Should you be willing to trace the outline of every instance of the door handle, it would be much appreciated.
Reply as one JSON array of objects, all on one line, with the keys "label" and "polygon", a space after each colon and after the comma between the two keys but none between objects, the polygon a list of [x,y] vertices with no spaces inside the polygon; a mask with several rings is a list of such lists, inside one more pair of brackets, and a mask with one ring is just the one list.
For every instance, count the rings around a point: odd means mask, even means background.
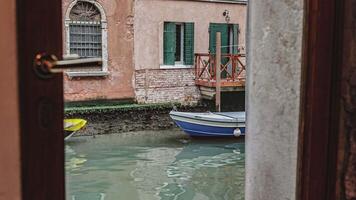
[{"label": "door handle", "polygon": [[34,70],[37,75],[41,78],[47,78],[52,77],[53,74],[57,73],[61,73],[63,72],[67,69],[71,69],[76,68],[101,65],[102,63],[102,59],[100,58],[79,58],[63,60],[58,60],[56,56],[51,54],[42,53],[36,55],[34,61]]}]

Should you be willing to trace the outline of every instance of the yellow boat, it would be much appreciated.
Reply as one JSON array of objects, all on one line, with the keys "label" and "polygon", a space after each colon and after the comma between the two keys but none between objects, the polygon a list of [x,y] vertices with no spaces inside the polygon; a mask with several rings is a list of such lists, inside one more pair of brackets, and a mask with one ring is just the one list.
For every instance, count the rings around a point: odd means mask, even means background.
[{"label": "yellow boat", "polygon": [[64,126],[65,140],[69,139],[74,133],[80,130],[86,126],[87,122],[86,120],[82,119],[64,119]]}]

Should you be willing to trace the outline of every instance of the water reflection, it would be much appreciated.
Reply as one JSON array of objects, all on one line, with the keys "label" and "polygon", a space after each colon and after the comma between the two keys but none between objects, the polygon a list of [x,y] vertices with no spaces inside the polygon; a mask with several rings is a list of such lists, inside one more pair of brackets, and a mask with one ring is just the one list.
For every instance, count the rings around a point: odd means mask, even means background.
[{"label": "water reflection", "polygon": [[148,200],[153,199],[172,200],[239,199],[244,199],[244,154],[244,140],[191,140],[187,138],[179,131],[160,131],[158,132],[147,132],[102,136],[95,138],[76,138],[66,143],[67,200],[133,200],[137,199]]}]

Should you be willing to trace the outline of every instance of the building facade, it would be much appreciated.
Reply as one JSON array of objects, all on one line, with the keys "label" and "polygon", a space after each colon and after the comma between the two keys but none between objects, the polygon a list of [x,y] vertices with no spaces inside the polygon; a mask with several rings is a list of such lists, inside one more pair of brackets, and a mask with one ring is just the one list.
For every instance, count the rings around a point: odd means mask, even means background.
[{"label": "building facade", "polygon": [[99,57],[103,65],[67,71],[65,81],[65,100],[70,101],[77,101],[107,99],[132,99],[140,103],[152,103],[175,102],[188,104],[197,102],[200,98],[200,93],[194,82],[194,53],[215,53],[215,32],[222,32],[222,53],[236,53],[241,46],[245,46],[245,30],[247,6],[245,1],[207,1],[203,0],[193,1],[161,0],[112,0],[108,1],[100,0],[65,0],[63,4],[64,32],[64,55],[76,54],[82,57]]},{"label": "building facade", "polygon": [[101,66],[93,67],[86,69],[76,69],[69,72],[65,73],[64,89],[66,101],[79,101],[105,99],[132,99],[135,97],[133,83],[133,38],[134,34],[133,27],[133,0],[112,0],[108,1],[102,0],[63,0],[63,10],[62,10],[64,22],[63,36],[64,44],[64,55],[73,54],[78,54],[82,57],[89,57],[91,56],[100,57],[103,61]]}]

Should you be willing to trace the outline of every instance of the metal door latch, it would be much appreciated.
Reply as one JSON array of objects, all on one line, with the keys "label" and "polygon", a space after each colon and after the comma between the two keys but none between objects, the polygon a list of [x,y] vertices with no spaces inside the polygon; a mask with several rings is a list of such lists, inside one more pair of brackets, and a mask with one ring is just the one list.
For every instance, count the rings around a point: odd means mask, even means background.
[{"label": "metal door latch", "polygon": [[51,54],[41,53],[42,54],[37,54],[34,60],[34,70],[37,75],[41,78],[47,78],[51,77],[55,73],[60,73],[68,69],[83,67],[93,66],[97,66],[102,64],[102,59],[100,58],[80,58],[76,57],[65,60],[58,60],[56,56]]}]

